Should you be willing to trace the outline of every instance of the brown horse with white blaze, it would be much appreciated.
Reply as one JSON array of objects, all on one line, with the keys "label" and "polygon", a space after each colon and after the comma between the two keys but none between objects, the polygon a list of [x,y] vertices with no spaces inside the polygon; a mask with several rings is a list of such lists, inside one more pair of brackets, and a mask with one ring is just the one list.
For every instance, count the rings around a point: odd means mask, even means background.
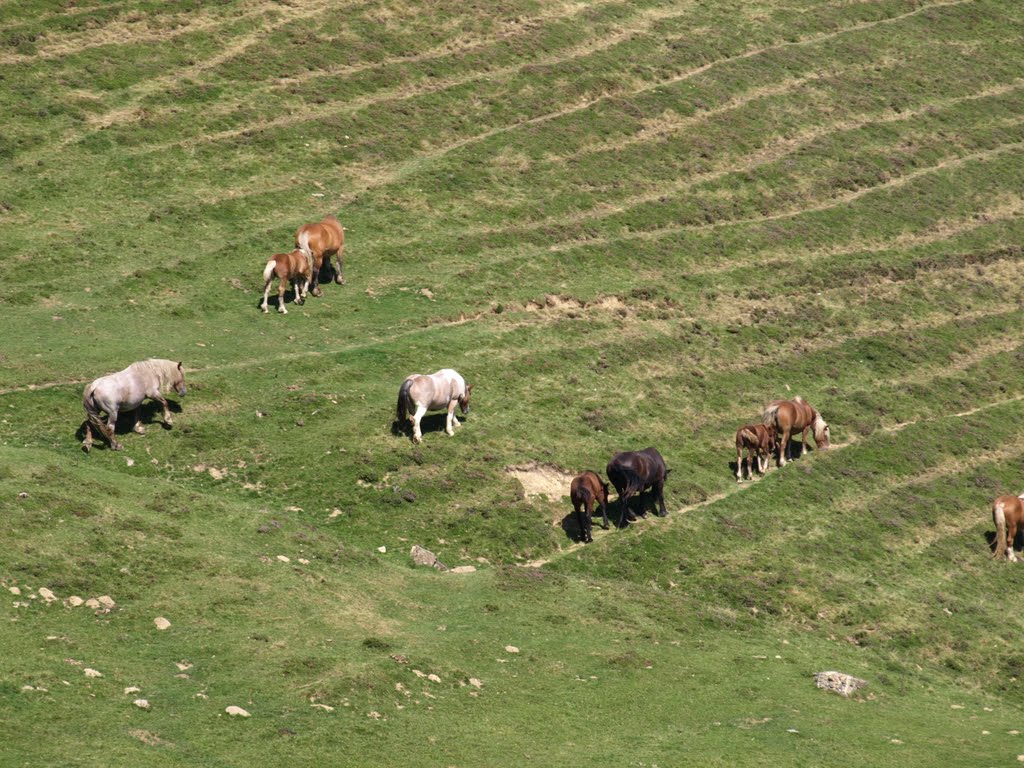
[{"label": "brown horse with white blaze", "polygon": [[336,256],[337,268],[334,279],[340,285],[345,284],[342,255],[344,244],[344,229],[336,217],[328,214],[321,222],[304,224],[295,233],[295,247],[307,255],[312,263],[312,294],[318,297],[322,295],[319,286],[319,273],[324,260],[330,265],[331,256]]},{"label": "brown horse with white blaze", "polygon": [[577,476],[571,481],[570,496],[572,502],[581,539],[585,543],[593,542],[592,531],[592,518],[595,501],[600,504],[600,509],[603,519],[603,527],[606,531],[609,526],[607,514],[607,505],[609,490],[609,485],[603,481],[597,473],[588,470]]},{"label": "brown horse with white blaze", "polygon": [[292,284],[295,296],[294,300],[296,304],[303,304],[308,293],[311,276],[311,260],[301,251],[297,249],[285,254],[276,254],[268,260],[263,273],[265,283],[263,301],[260,307],[264,313],[268,313],[268,300],[271,283],[276,275],[278,282],[278,299],[277,312],[284,314],[288,313],[285,304],[285,295],[288,285]]},{"label": "brown horse with white blaze", "polygon": [[1014,563],[1018,560],[1014,552],[1014,542],[1018,531],[1024,529],[1024,496],[1003,495],[994,500],[992,511],[993,521],[996,527],[995,547],[993,556],[998,559],[1005,556]]},{"label": "brown horse with white blaze", "polygon": [[798,431],[802,432],[801,457],[806,451],[808,430],[812,430],[817,450],[827,450],[830,446],[830,427],[816,410],[798,395],[791,400],[774,400],[766,406],[762,414],[762,423],[767,427],[773,428],[777,431],[778,466],[783,467],[787,462],[790,439],[792,434]]},{"label": "brown horse with white blaze", "polygon": [[[767,471],[770,455],[775,449],[777,438],[776,428],[766,426],[762,424],[752,424],[740,427],[737,431],[735,438],[735,442],[737,454],[736,465],[736,476],[737,482],[742,482],[744,475],[744,462],[746,466],[746,477],[752,477],[754,471],[753,464],[756,457],[758,473],[763,474]],[[747,453],[745,460],[742,454],[745,449]]]}]

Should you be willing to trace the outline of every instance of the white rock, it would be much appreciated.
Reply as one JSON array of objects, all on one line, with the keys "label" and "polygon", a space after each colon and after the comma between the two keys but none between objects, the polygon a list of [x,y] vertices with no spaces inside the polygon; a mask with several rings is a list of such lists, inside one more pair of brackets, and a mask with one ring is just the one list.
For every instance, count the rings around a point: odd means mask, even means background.
[{"label": "white rock", "polygon": [[85,601],[85,606],[92,609],[99,609],[101,606],[98,600],[94,598],[91,598]]},{"label": "white rock", "polygon": [[381,546],[376,549],[380,553],[385,553],[388,551],[387,550],[386,546]]},{"label": "white rock", "polygon": [[250,717],[250,713],[244,709],[240,707],[234,705],[226,707],[225,712],[231,716]]},{"label": "white rock", "polygon": [[451,569],[451,572],[456,574],[465,573],[471,573],[477,570],[475,566],[469,565],[461,565],[463,566],[458,566]]},{"label": "white rock", "polygon": [[156,617],[153,621],[158,630],[166,630],[171,626],[171,622],[165,618],[161,616],[162,617]]},{"label": "white rock", "polygon": [[104,676],[100,672],[94,669],[89,668],[85,668],[83,671],[86,676],[92,678],[98,678]]},{"label": "white rock", "polygon": [[510,645],[506,645],[504,650],[508,653],[518,653],[520,652],[518,647]]},{"label": "white rock", "polygon": [[302,558],[298,558],[298,562],[301,564],[305,565],[309,565],[310,561],[308,559]]},{"label": "white rock", "polygon": [[22,594],[21,590],[18,586],[13,586],[9,588],[9,592],[14,595],[19,596]]},{"label": "white rock", "polygon": [[479,679],[475,678],[470,678],[468,683],[476,688],[482,688],[482,683]]},{"label": "white rock", "polygon": [[413,669],[412,671],[417,677],[422,678],[427,677],[426,673],[423,672],[417,669]]},{"label": "white rock", "polygon": [[427,679],[431,681],[436,683],[440,683],[441,679],[438,675],[434,674],[428,674]]},{"label": "white rock", "polygon": [[148,710],[151,708],[150,703],[145,699],[140,698],[134,700],[133,704],[141,709]]},{"label": "white rock", "polygon": [[180,671],[184,672],[193,667],[193,664],[183,660],[182,662],[176,662],[175,665]]},{"label": "white rock", "polygon": [[330,712],[334,712],[334,707],[325,704],[317,703],[313,703],[311,706],[315,708],[319,708],[325,711]]},{"label": "white rock", "polygon": [[71,607],[77,607],[83,605],[85,601],[80,597],[76,595],[72,595],[65,600],[65,604]]},{"label": "white rock", "polygon": [[96,599],[102,607],[109,609],[116,607],[116,602],[108,595],[104,595],[97,598]]},{"label": "white rock", "polygon": [[123,695],[129,695],[141,692],[140,688],[136,686],[131,686],[124,688]]},{"label": "white rock", "polygon": [[290,558],[284,555],[278,555],[276,559],[282,562],[286,563],[290,563]]},{"label": "white rock", "polygon": [[38,594],[47,602],[53,602],[57,600],[57,598],[53,592],[47,588],[43,587],[38,589]]}]

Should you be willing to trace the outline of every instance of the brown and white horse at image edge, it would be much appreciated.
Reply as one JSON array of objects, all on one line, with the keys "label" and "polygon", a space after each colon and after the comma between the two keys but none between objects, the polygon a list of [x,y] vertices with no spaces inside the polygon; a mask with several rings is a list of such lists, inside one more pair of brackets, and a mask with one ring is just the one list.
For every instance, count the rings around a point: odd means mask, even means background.
[{"label": "brown and white horse at image edge", "polygon": [[419,423],[428,410],[447,410],[446,433],[450,436],[454,435],[453,427],[461,426],[454,412],[457,404],[464,415],[469,413],[471,387],[458,372],[452,369],[442,369],[433,374],[427,375],[413,374],[407,377],[400,388],[397,404],[397,421],[400,430],[407,418],[411,419],[413,428],[413,442],[418,443],[423,441]]},{"label": "brown and white horse at image edge", "polygon": [[293,286],[295,304],[303,304],[308,294],[312,270],[312,260],[301,251],[297,249],[285,254],[276,254],[269,259],[263,272],[264,283],[264,295],[261,308],[264,313],[268,313],[268,301],[271,283],[276,275],[278,282],[278,300],[277,311],[285,315],[288,311],[285,305],[285,295],[289,283]]},{"label": "brown and white horse at image edge", "polygon": [[329,215],[319,222],[302,225],[295,233],[295,247],[307,255],[312,262],[311,293],[315,296],[321,296],[319,285],[319,272],[325,258],[330,266],[331,256],[336,256],[337,268],[335,275],[335,282],[341,285],[345,284],[342,255],[344,244],[344,229],[336,217]]},{"label": "brown and white horse at image edge", "polygon": [[1014,542],[1017,532],[1024,527],[1024,496],[1003,495],[994,500],[992,511],[993,521],[996,527],[996,533],[994,557],[998,559],[1005,555],[1011,562],[1017,562],[1017,558],[1014,552]]},{"label": "brown and white horse at image edge", "polygon": [[762,414],[762,422],[766,427],[775,428],[777,433],[778,457],[778,466],[783,467],[787,462],[790,439],[792,434],[798,431],[802,432],[801,457],[806,451],[808,429],[812,430],[817,450],[827,450],[830,445],[830,427],[817,411],[799,395],[790,400],[774,400],[766,406]]}]

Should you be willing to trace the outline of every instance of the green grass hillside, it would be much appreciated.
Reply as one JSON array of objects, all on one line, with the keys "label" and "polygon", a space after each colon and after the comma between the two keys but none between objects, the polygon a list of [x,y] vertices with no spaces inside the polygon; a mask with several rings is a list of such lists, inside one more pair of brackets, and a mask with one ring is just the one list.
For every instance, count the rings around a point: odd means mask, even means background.
[{"label": "green grass hillside", "polygon": [[[426,2],[28,0],[0,3],[0,587],[0,766],[510,766],[1002,766],[1024,755],[1024,622],[1016,611],[1024,570],[990,558],[991,498],[1024,491],[1024,8],[1010,0],[713,0]],[[84,384],[151,355],[184,361],[189,390],[169,431],[147,406],[148,434],[124,434],[125,451],[79,450]],[[669,512],[577,544],[566,478],[652,444],[672,469],[666,493]],[[833,444],[751,483],[735,483],[733,435],[771,399],[801,394],[831,422]],[[345,277],[285,316],[259,313],[265,259],[291,248],[295,228],[330,212],[346,225]],[[453,439],[428,416],[422,446],[392,432],[397,391],[406,374],[454,366],[474,385],[472,410]],[[813,673],[834,668],[869,681],[848,700],[815,688]],[[444,573],[410,563],[414,543],[473,573]]]}]

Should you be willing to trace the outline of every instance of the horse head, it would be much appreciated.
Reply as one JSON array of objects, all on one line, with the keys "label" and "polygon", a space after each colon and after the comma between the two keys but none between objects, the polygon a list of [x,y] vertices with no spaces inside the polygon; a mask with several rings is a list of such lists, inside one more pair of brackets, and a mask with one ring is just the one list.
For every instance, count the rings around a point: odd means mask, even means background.
[{"label": "horse head", "polygon": [[175,377],[172,383],[173,387],[179,396],[185,396],[187,391],[185,385],[183,367],[182,362],[178,362],[175,373]]},{"label": "horse head", "polygon": [[815,443],[817,450],[828,450],[830,447],[830,427],[821,416],[819,413],[815,412],[815,417],[813,425]]},{"label": "horse head", "polygon": [[470,404],[470,400],[472,385],[467,384],[463,395],[458,398],[458,404],[463,415],[469,414]]}]

